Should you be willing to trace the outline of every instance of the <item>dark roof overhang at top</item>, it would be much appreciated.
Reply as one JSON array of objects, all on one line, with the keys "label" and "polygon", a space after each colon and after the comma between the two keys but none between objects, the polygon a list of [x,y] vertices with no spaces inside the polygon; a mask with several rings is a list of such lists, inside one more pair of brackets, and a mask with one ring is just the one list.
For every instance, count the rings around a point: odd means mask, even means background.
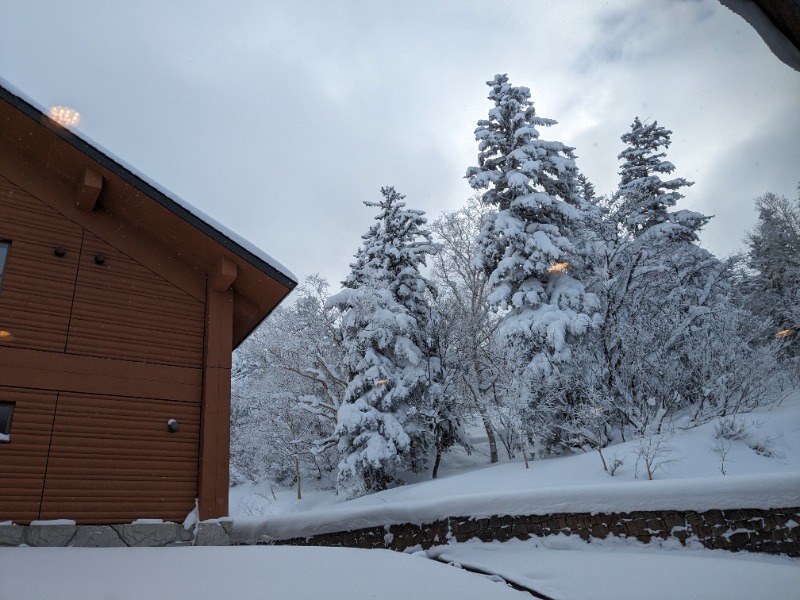
[{"label": "dark roof overhang at top", "polygon": [[718,0],[722,4],[737,14],[750,24],[762,38],[774,55],[787,65],[800,72],[800,0]]},{"label": "dark roof overhang at top", "polygon": [[[128,195],[137,196],[131,206],[115,207],[118,212],[142,225],[141,217],[152,212],[150,227],[158,237],[179,250],[187,262],[208,273],[212,267],[212,258],[223,254],[238,263],[240,276],[235,284],[234,346],[238,345],[278,304],[298,284],[294,275],[268,256],[184,202],[167,193],[108,154],[52,120],[34,105],[6,88],[0,82],[0,110],[4,104],[16,110],[0,112],[0,136],[8,136],[7,128],[13,120],[17,135],[13,140],[25,149],[44,154],[43,145],[63,144],[76,151],[112,180],[115,191],[129,185]],[[48,150],[47,164],[61,160],[66,164],[68,152]],[[162,216],[156,216],[154,205],[143,206],[142,197],[148,199],[170,215],[171,228]],[[191,236],[193,244],[184,244]],[[198,243],[198,239],[206,239],[204,243]],[[70,179],[77,179],[73,172]],[[19,135],[22,130],[26,136]]]}]

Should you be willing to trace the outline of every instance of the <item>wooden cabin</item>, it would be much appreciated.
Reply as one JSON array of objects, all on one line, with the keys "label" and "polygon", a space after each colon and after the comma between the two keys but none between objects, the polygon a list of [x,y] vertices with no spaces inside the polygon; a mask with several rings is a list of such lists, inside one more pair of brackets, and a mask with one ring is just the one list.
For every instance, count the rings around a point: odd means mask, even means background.
[{"label": "wooden cabin", "polygon": [[0,520],[26,524],[33,520],[73,519],[79,524],[124,523],[143,518],[183,521],[198,502],[201,520],[228,515],[231,351],[267,316],[296,285],[295,277],[268,257],[185,205],[166,195],[8,90],[0,88]]}]

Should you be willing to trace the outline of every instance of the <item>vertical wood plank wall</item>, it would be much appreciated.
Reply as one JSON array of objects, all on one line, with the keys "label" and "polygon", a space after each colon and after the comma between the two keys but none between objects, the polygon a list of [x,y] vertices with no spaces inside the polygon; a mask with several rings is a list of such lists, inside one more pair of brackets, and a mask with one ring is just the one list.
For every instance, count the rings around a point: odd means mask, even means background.
[{"label": "vertical wood plank wall", "polygon": [[[35,519],[69,518],[81,523],[117,523],[139,518],[181,520],[191,511],[199,491],[201,409],[204,365],[211,357],[221,379],[227,367],[227,380],[214,387],[212,409],[223,419],[224,405],[229,407],[230,333],[227,339],[227,365],[204,345],[206,326],[220,328],[217,313],[232,310],[224,298],[207,312],[205,304],[116,248],[113,239],[102,239],[55,210],[52,205],[29,194],[0,176],[0,240],[12,241],[0,296],[0,328],[12,335],[0,338],[0,400],[16,402],[10,443],[0,443],[0,519],[25,523]],[[169,432],[166,421],[172,417],[181,424],[177,433]],[[223,479],[215,466],[215,495]],[[221,431],[219,423],[203,425]],[[214,375],[206,375],[207,383],[213,384]]]}]

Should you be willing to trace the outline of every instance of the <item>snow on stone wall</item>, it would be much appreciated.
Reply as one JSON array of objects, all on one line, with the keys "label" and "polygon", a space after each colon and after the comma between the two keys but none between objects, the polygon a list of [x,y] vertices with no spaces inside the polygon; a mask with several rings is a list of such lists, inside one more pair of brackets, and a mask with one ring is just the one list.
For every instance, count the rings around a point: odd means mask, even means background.
[{"label": "snow on stone wall", "polygon": [[392,525],[260,543],[291,545],[334,546],[369,548],[388,548],[400,551],[416,547],[425,549],[451,541],[462,542],[475,538],[485,541],[502,541],[560,534],[580,536],[584,540],[611,536],[634,538],[646,544],[655,539],[675,538],[684,544],[688,541],[697,541],[707,548],[780,554],[796,557],[800,556],[800,508],[777,509],[736,509],[697,511],[641,511],[614,513],[558,513],[547,515],[474,517],[451,517],[422,525],[412,524]]}]

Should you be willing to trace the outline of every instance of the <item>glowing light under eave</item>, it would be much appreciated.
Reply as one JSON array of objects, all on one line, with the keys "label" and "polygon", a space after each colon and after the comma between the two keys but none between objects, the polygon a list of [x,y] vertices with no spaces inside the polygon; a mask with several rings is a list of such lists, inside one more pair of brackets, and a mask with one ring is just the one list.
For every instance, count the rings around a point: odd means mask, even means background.
[{"label": "glowing light under eave", "polygon": [[76,127],[80,122],[80,114],[77,110],[64,106],[54,106],[50,108],[49,117],[54,121],[64,127]]}]

